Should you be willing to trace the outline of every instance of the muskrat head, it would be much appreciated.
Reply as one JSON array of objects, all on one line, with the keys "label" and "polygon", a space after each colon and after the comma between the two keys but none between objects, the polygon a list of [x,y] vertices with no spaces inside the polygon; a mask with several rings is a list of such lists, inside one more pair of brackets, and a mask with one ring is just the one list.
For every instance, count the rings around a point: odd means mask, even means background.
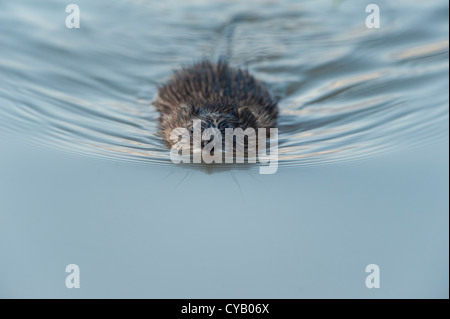
[{"label": "muskrat head", "polygon": [[[224,152],[226,145],[226,134],[231,134],[232,145],[232,149],[236,149],[239,144],[239,137],[236,135],[248,128],[257,129],[258,123],[255,117],[249,109],[245,107],[238,108],[230,107],[204,106],[200,107],[192,106],[187,106],[182,108],[176,113],[167,116],[161,119],[161,132],[167,142],[170,146],[189,143],[192,151],[194,151],[199,148],[203,149],[207,145],[216,149],[220,146]],[[242,139],[244,144],[242,146],[246,151],[249,145],[247,137]]]}]

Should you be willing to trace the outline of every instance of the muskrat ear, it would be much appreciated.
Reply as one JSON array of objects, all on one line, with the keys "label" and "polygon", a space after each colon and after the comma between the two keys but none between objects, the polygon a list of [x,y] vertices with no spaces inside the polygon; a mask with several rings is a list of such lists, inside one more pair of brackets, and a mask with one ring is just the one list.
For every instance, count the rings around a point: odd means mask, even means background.
[{"label": "muskrat ear", "polygon": [[196,115],[198,112],[197,108],[192,105],[185,103],[183,103],[179,105],[180,109],[192,115]]},{"label": "muskrat ear", "polygon": [[257,119],[251,110],[247,107],[242,107],[237,110],[238,116],[241,121],[245,126],[256,127],[258,123]]}]

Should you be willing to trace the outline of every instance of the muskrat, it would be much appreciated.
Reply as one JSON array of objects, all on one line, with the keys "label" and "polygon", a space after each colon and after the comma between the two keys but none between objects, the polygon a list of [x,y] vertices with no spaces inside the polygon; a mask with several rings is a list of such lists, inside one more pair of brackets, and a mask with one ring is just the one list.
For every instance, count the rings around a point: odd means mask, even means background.
[{"label": "muskrat", "polygon": [[268,129],[277,127],[278,109],[276,100],[272,98],[265,84],[255,79],[247,70],[231,67],[224,59],[214,63],[204,60],[174,72],[174,74],[164,85],[160,87],[155,105],[160,114],[160,133],[169,147],[176,142],[170,139],[171,132],[176,128],[186,128],[193,137],[193,120],[201,120],[201,130],[212,127],[218,129],[223,137],[226,128],[252,128],[256,130],[262,128]]}]

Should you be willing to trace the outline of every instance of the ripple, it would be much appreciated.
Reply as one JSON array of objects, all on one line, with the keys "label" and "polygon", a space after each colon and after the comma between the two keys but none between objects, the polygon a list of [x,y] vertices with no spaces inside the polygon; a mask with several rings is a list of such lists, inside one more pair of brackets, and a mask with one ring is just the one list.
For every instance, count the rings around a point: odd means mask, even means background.
[{"label": "ripple", "polygon": [[[35,28],[35,33],[28,33],[26,28],[14,29],[9,37],[4,34],[0,37],[0,46],[6,48],[0,58],[0,111],[2,135],[21,133],[38,145],[105,159],[156,165],[171,165],[169,151],[158,134],[158,115],[152,104],[156,94],[156,85],[169,77],[171,69],[196,58],[194,53],[185,54],[186,42],[179,42],[179,29],[183,27],[183,36],[213,58],[224,52],[235,65],[245,65],[259,78],[267,82],[275,94],[280,96],[279,164],[283,166],[306,166],[331,164],[366,159],[406,147],[421,147],[448,135],[448,41],[444,32],[439,32],[431,39],[427,34],[398,44],[394,39],[407,28],[395,14],[401,13],[401,6],[392,8],[390,25],[377,33],[343,22],[342,18],[327,25],[320,22],[311,2],[302,6],[280,5],[275,12],[268,9],[250,13],[244,9],[245,5],[223,3],[223,13],[218,21],[209,18],[204,22],[212,25],[205,29],[198,17],[170,15],[163,21],[153,13],[166,32],[164,40],[157,32],[144,32],[152,26],[152,14],[145,3],[132,1],[122,4],[116,1],[111,14],[118,14],[126,7],[137,19],[127,18],[124,29],[116,28],[114,37],[105,29],[89,25],[79,48],[72,43],[66,29],[55,27],[53,10],[26,20],[28,26]],[[8,16],[7,22],[12,23],[27,16],[22,4],[9,3],[0,18]],[[101,13],[94,10],[87,15],[93,24]],[[206,11],[210,9],[206,3],[195,3]],[[112,41],[111,48],[105,48],[106,39]],[[21,38],[23,43],[16,43],[12,37]],[[336,32],[336,26],[342,24],[343,30]],[[46,32],[52,32],[52,39],[47,39]],[[127,39],[130,30],[137,33]],[[382,34],[389,45],[383,45]],[[47,61],[39,64],[44,55]],[[105,39],[97,43],[94,39]]]}]

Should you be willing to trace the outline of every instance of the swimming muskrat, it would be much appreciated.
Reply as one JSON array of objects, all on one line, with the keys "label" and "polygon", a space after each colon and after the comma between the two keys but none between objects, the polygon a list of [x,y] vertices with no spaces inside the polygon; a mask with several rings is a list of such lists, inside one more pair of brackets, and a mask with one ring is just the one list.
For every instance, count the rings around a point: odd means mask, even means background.
[{"label": "swimming muskrat", "polygon": [[210,127],[219,129],[223,138],[226,128],[252,128],[256,130],[260,128],[273,128],[277,127],[278,110],[277,103],[270,95],[265,85],[256,79],[245,70],[230,67],[227,62],[220,60],[216,63],[204,60],[177,71],[167,83],[160,87],[155,105],[160,113],[160,132],[166,143],[170,146],[177,142],[170,139],[170,134],[174,128],[186,128],[190,133],[192,139],[193,129],[193,120],[201,120],[201,126],[202,130]]}]

